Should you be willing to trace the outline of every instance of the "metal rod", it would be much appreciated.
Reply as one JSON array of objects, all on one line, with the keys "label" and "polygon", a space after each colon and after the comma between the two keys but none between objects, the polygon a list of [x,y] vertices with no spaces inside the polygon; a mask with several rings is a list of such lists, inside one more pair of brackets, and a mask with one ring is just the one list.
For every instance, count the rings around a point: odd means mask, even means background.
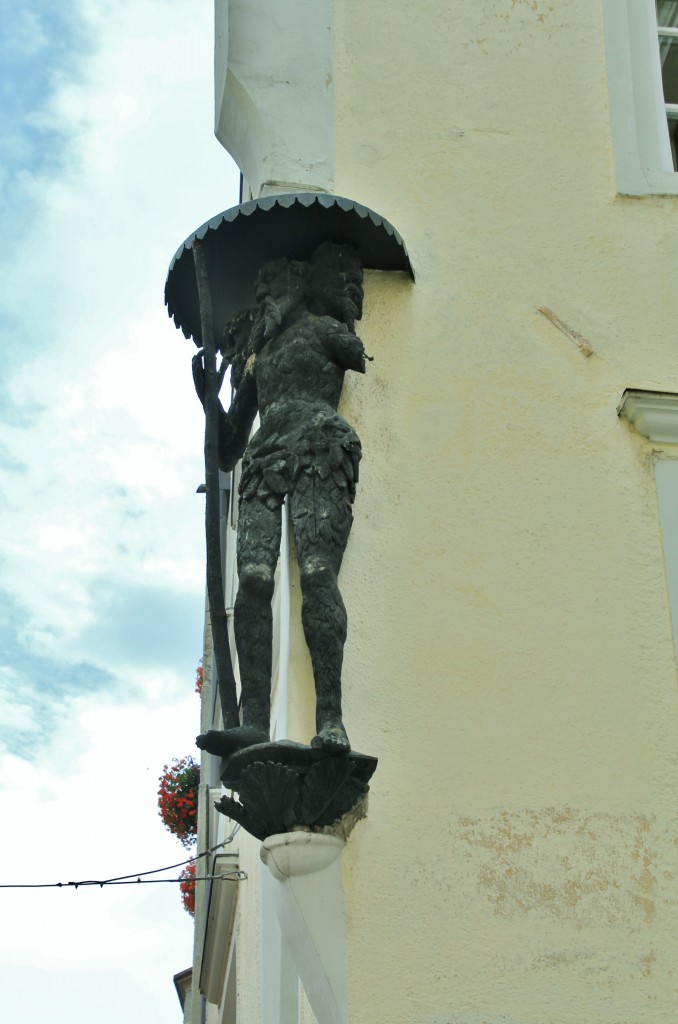
[{"label": "metal rod", "polygon": [[219,433],[219,390],[221,378],[216,365],[216,347],[214,335],[212,304],[207,262],[202,243],[199,239],[194,239],[192,246],[199,300],[205,382],[205,439],[204,446],[206,493],[205,529],[206,541],[206,578],[213,646],[218,678],[219,692],[225,729],[236,727],[239,723],[237,692],[231,657],[224,594],[220,532],[220,505],[218,441]]}]

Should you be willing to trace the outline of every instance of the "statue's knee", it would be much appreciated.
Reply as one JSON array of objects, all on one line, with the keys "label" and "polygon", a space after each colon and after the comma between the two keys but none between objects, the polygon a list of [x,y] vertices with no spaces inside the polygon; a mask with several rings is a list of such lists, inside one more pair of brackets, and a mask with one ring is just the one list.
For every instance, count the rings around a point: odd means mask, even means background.
[{"label": "statue's knee", "polygon": [[343,605],[338,584],[337,575],[332,566],[324,562],[314,562],[300,566],[300,579],[302,594],[306,606],[310,602],[314,602],[317,598],[322,598],[323,603],[328,602],[333,605]]},{"label": "statue's knee", "polygon": [[324,589],[335,582],[335,576],[329,566],[320,562],[310,561],[307,563],[300,565],[300,580],[302,591],[309,591],[319,589]]},{"label": "statue's knee", "polygon": [[274,571],[266,565],[260,564],[250,564],[241,568],[238,579],[238,595],[260,597],[270,600],[273,594],[274,586]]},{"label": "statue's knee", "polygon": [[346,611],[337,582],[337,577],[332,567],[326,564],[316,564],[300,567],[300,575],[302,595],[302,620],[308,641],[309,633],[321,636],[331,645],[337,637],[342,645],[346,641],[347,623]]}]

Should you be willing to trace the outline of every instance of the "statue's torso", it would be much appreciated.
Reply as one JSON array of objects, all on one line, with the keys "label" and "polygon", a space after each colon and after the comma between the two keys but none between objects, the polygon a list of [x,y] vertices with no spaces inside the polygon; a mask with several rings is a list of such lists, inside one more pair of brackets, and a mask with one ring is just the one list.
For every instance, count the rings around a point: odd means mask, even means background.
[{"label": "statue's torso", "polygon": [[256,379],[260,426],[249,442],[243,461],[243,476],[241,490],[272,490],[278,494],[289,493],[299,472],[317,472],[323,475],[333,470],[347,476],[349,489],[353,492],[360,452],[360,441],[355,431],[337,412],[345,371],[332,358],[331,333],[342,330],[341,324],[331,318],[304,313],[298,320],[269,341],[257,355],[254,371]]},{"label": "statue's torso", "polygon": [[269,421],[275,420],[274,430],[286,427],[285,418],[289,417],[289,427],[297,423],[301,410],[305,408],[308,416],[324,412],[330,414],[336,411],[343,384],[344,370],[331,360],[331,351],[328,341],[331,331],[340,329],[340,325],[330,318],[304,313],[297,321],[267,342],[257,357],[255,371],[259,412],[262,428],[266,428]]}]

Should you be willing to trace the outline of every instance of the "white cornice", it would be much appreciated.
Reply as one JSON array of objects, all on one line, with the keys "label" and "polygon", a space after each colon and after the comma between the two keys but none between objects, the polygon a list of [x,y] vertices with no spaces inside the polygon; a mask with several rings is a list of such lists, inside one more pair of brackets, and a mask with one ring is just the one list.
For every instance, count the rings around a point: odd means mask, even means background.
[{"label": "white cornice", "polygon": [[344,902],[340,856],[346,841],[335,836],[321,833],[291,832],[268,837],[262,845],[260,855],[275,880],[276,907],[283,942],[290,953],[316,1019],[323,1024],[348,1024],[348,1007],[345,963],[346,959],[344,918]]},{"label": "white cornice", "polygon": [[254,197],[293,191],[334,191],[334,57],[332,27],[333,0],[216,0],[215,93],[215,135],[236,161]]},{"label": "white cornice", "polygon": [[678,394],[674,393],[627,389],[624,393],[617,411],[619,416],[624,418],[643,436],[654,442],[667,443],[678,443]]}]

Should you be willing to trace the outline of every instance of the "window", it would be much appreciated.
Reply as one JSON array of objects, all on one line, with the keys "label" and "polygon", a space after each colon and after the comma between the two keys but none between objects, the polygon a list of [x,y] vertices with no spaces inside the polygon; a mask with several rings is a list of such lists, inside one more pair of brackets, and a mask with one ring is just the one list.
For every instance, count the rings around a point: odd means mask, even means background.
[{"label": "window", "polygon": [[675,652],[678,659],[678,517],[676,513],[678,494],[678,463],[675,459],[668,458],[655,460],[655,474],[662,544],[664,554],[666,578]]},{"label": "window", "polygon": [[662,450],[655,449],[655,473],[660,527],[675,653],[678,659],[678,463],[676,448],[664,447],[678,445],[678,394],[629,389],[624,392],[617,413],[625,419],[644,437],[654,443],[662,446]]},{"label": "window", "polygon": [[672,167],[674,171],[678,169],[677,149],[678,133],[678,0],[657,0],[656,6],[657,12],[658,34],[663,97],[667,120],[668,134],[671,150]]},{"label": "window", "polygon": [[610,111],[618,192],[631,195],[658,194],[678,194],[678,158],[674,163],[674,153],[678,152],[678,0],[603,0]]}]

